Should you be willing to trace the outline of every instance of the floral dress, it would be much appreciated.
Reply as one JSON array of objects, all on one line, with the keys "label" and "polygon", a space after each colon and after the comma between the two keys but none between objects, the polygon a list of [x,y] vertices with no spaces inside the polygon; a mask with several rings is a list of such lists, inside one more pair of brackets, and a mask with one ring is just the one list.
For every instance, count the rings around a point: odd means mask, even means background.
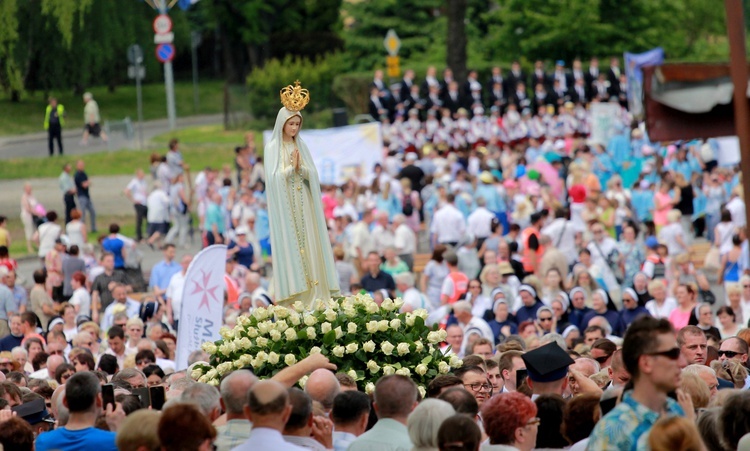
[{"label": "floral dress", "polygon": [[630,243],[623,241],[618,244],[618,250],[624,263],[624,277],[623,286],[630,286],[632,285],[635,274],[640,271],[641,266],[645,259],[645,256],[642,247],[636,242]]}]

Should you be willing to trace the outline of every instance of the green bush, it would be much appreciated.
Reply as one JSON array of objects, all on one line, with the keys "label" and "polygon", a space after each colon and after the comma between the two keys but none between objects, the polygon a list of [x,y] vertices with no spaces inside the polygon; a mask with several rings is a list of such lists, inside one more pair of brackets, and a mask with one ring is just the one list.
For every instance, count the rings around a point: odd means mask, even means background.
[{"label": "green bush", "polygon": [[333,83],[333,90],[339,98],[346,106],[350,116],[366,113],[368,112],[368,106],[370,85],[373,79],[372,73],[350,73],[335,77]]},{"label": "green bush", "polygon": [[343,58],[340,54],[330,54],[322,58],[313,60],[288,56],[282,60],[275,59],[270,61],[262,68],[256,69],[247,77],[248,95],[251,110],[255,119],[263,119],[274,118],[281,106],[279,92],[282,88],[299,80],[302,86],[310,91],[310,103],[305,110],[309,113],[322,111],[331,107],[333,100],[332,87],[334,76],[340,69]]}]

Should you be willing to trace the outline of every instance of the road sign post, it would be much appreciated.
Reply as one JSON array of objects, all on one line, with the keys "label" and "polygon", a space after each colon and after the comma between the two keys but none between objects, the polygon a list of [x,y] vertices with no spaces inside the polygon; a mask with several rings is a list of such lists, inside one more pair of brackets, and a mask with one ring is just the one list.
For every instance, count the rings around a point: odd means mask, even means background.
[{"label": "road sign post", "polygon": [[143,117],[141,81],[145,74],[145,70],[142,65],[143,61],[143,53],[141,47],[135,43],[128,48],[128,60],[131,65],[129,68],[129,76],[130,74],[130,68],[133,68],[133,77],[136,81],[137,105],[138,128],[139,140],[139,149],[143,149]]},{"label": "road sign post", "polygon": [[384,40],[384,46],[389,56],[386,57],[387,69],[387,75],[391,78],[396,78],[400,76],[400,61],[398,55],[401,46],[401,42],[395,30],[393,29],[389,29]]},{"label": "road sign post", "polygon": [[167,0],[156,0],[157,5],[160,13],[154,20],[153,27],[155,34],[155,42],[160,41],[157,46],[156,51],[157,59],[164,64],[164,71],[165,87],[167,103],[167,112],[170,131],[176,128],[176,114],[174,96],[174,85],[172,65],[171,61],[174,57],[175,50],[173,45],[170,41],[169,35],[172,30],[172,22],[167,13],[168,9]]}]

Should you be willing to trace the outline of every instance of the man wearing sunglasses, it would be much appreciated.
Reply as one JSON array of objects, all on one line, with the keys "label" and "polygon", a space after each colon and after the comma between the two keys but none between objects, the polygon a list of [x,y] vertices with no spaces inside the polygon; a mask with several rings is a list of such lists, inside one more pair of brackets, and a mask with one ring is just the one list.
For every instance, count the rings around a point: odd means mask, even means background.
[{"label": "man wearing sunglasses", "polygon": [[648,449],[648,436],[655,422],[661,417],[667,415],[685,416],[682,408],[673,400],[668,397],[668,393],[678,390],[678,397],[683,396],[679,388],[681,373],[680,368],[685,366],[685,360],[678,345],[675,332],[668,320],[643,317],[633,321],[625,336],[622,351],[623,363],[633,379],[633,389],[624,393],[622,402],[599,421],[591,433],[588,449]]},{"label": "man wearing sunglasses", "polygon": [[[718,353],[720,362],[723,362],[727,360],[735,360],[739,362],[744,366],[747,366],[749,348],[747,343],[739,337],[729,337],[722,341]],[[748,376],[745,381],[745,385],[743,389],[746,389],[750,387],[750,376]]]}]

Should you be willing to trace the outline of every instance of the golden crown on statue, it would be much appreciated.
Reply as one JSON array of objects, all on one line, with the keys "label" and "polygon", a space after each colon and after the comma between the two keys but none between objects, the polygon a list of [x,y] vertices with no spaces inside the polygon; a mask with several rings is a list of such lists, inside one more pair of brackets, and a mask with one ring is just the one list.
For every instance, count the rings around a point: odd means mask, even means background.
[{"label": "golden crown on statue", "polygon": [[301,111],[310,102],[310,95],[308,90],[301,87],[298,79],[293,85],[290,85],[281,89],[280,94],[281,101],[284,107],[291,111],[296,112]]}]

